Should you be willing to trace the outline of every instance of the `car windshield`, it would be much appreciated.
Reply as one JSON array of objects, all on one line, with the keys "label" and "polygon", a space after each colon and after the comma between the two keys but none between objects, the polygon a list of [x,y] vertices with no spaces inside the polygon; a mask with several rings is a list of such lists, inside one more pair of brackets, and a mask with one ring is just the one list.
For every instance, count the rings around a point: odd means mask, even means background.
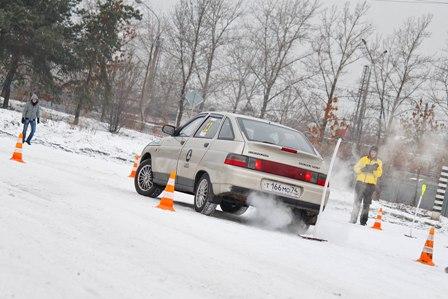
[{"label": "car windshield", "polygon": [[304,135],[297,131],[276,125],[260,121],[243,118],[238,118],[238,122],[242,131],[248,140],[266,143],[296,149],[302,152],[308,153],[313,155],[317,154],[312,146]]}]

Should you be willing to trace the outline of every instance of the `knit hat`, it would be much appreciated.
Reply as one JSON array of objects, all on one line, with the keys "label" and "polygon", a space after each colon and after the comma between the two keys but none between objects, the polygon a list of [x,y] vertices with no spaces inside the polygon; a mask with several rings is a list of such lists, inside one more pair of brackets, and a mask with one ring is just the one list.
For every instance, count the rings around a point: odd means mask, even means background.
[{"label": "knit hat", "polygon": [[371,146],[369,150],[369,157],[372,151],[375,151],[377,154],[378,152],[378,147],[376,146]]},{"label": "knit hat", "polygon": [[38,101],[38,97],[34,92],[31,97],[31,101],[34,103],[37,103]]}]

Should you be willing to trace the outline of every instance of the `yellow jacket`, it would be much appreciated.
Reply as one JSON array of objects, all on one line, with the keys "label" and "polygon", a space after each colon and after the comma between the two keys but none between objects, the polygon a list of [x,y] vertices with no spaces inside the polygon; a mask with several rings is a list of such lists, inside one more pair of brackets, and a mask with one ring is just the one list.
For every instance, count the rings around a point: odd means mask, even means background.
[{"label": "yellow jacket", "polygon": [[[367,156],[363,156],[356,164],[354,167],[354,172],[355,172],[357,176],[356,180],[364,183],[376,185],[377,183],[378,178],[381,177],[382,173],[382,161],[378,159],[374,160],[372,160]],[[373,172],[363,172],[362,170],[365,166],[369,165],[373,165],[377,163],[378,165],[377,169],[372,171]]]}]

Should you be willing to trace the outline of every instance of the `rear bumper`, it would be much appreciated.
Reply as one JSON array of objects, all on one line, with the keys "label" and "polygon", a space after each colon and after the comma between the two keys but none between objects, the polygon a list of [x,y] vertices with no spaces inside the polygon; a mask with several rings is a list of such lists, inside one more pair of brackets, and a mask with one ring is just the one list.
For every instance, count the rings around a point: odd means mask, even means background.
[{"label": "rear bumper", "polygon": [[[224,198],[228,200],[233,200],[243,204],[247,204],[247,197],[251,194],[257,194],[278,200],[290,206],[299,208],[304,210],[315,211],[319,211],[324,187],[275,175],[266,175],[265,173],[243,168],[235,167],[225,165],[220,172],[214,173],[211,177],[214,192],[217,197],[217,203]],[[262,189],[261,183],[264,178],[282,183],[294,185],[300,187],[303,192],[300,198],[292,198],[279,195],[264,191]],[[329,195],[329,191],[327,191],[324,207],[326,205]]]},{"label": "rear bumper", "polygon": [[282,202],[287,205],[292,207],[310,211],[318,212],[320,208],[320,205],[304,201],[286,197],[271,194],[258,191],[236,186],[232,186],[230,192],[226,193],[223,193],[218,196],[218,200],[225,197],[232,200],[242,204],[251,205],[246,201],[250,194],[256,196],[274,198],[274,199]]}]

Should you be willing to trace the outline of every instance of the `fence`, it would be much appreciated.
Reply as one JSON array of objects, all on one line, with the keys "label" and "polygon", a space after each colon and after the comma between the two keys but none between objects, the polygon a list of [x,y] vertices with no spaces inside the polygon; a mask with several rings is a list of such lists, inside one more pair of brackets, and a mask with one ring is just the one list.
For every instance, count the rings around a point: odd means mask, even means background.
[{"label": "fence", "polygon": [[[427,190],[422,200],[421,208],[432,211],[434,205],[435,197],[438,186],[437,180],[431,177],[420,175],[417,182],[417,175],[412,173],[406,172],[396,171],[391,175],[385,175],[381,180],[380,186],[381,192],[380,198],[390,202],[407,204],[408,205],[415,206],[420,195],[421,184],[424,183],[427,185]],[[448,216],[448,200],[444,200],[444,204],[441,215]]]}]

